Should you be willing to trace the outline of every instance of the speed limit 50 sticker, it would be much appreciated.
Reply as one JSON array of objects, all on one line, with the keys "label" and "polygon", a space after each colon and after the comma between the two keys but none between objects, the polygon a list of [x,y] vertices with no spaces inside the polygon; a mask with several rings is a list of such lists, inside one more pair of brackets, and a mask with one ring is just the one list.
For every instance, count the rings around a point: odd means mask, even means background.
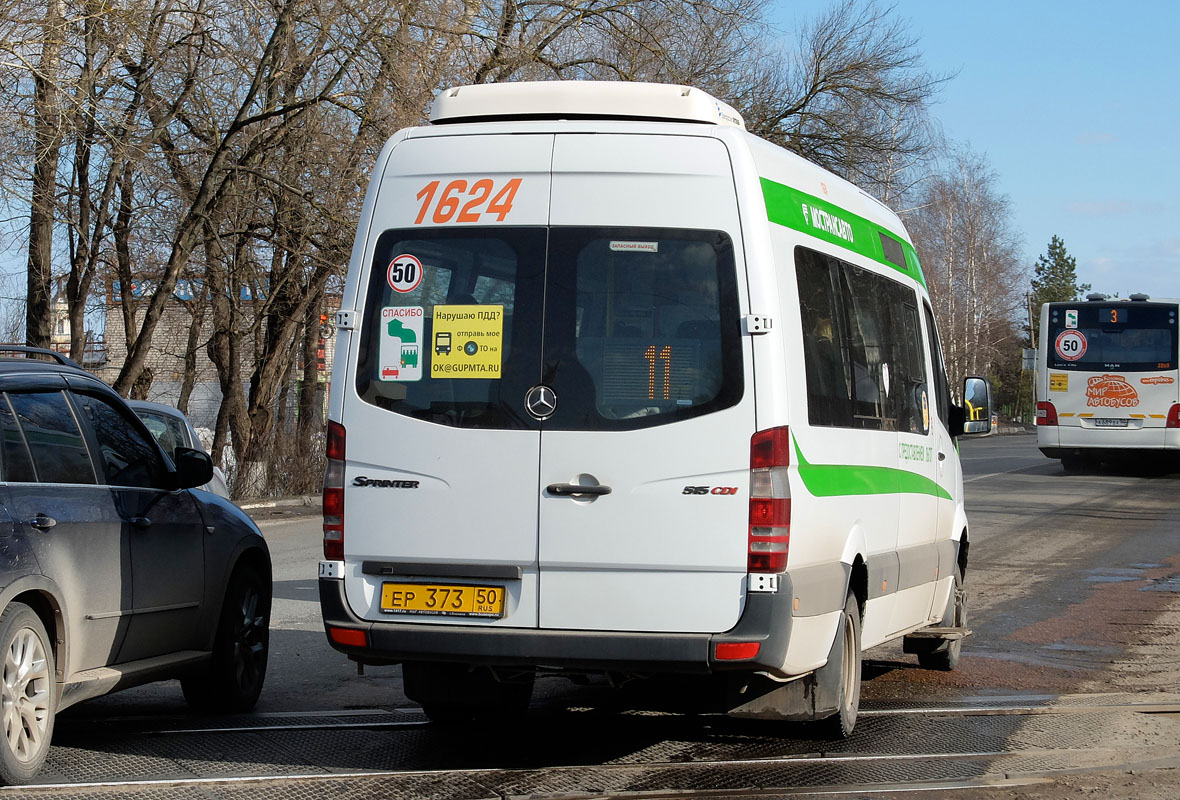
[{"label": "speed limit 50 sticker", "polygon": [[422,279],[423,269],[421,261],[416,257],[410,254],[402,254],[393,258],[387,270],[387,280],[391,288],[398,293],[408,293],[416,289]]},{"label": "speed limit 50 sticker", "polygon": [[1063,331],[1055,339],[1055,349],[1058,357],[1067,361],[1075,361],[1083,357],[1087,349],[1087,339],[1082,331],[1075,329],[1068,329]]}]

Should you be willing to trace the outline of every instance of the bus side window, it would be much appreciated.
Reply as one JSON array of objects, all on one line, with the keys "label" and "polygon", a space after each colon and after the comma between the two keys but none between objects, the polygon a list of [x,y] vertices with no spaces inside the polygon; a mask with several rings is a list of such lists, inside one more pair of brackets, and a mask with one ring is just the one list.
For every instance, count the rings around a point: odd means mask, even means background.
[{"label": "bus side window", "polygon": [[929,399],[924,406],[923,396],[927,394],[925,363],[915,293],[900,282],[804,248],[796,248],[796,265],[807,388],[809,422],[814,425],[919,433],[928,432]]},{"label": "bus side window", "polygon": [[926,381],[925,356],[914,292],[894,283],[894,297],[890,298],[890,308],[893,319],[891,340],[894,348],[893,360],[896,366],[893,377],[897,385],[894,399],[900,431],[924,434],[929,432],[929,408],[931,401],[929,389]]},{"label": "bus side window", "polygon": [[828,259],[813,251],[796,248],[796,277],[798,283],[808,405],[809,424],[823,426],[852,427],[853,421],[843,330],[842,310],[836,290],[838,262]]},{"label": "bus side window", "polygon": [[949,410],[949,387],[942,352],[938,338],[933,314],[928,303],[923,300],[923,309],[926,326],[934,384],[934,403],[938,416],[946,426],[950,427]]}]

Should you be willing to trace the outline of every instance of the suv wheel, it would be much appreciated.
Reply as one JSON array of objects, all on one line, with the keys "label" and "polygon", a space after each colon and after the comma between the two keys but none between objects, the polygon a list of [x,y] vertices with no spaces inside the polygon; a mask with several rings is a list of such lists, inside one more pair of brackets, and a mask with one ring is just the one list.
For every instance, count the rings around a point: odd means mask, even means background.
[{"label": "suv wheel", "polygon": [[47,755],[51,741],[57,704],[53,653],[43,623],[30,607],[15,602],[0,614],[0,647],[3,653],[3,682],[0,686],[4,728],[4,742],[0,749],[0,780],[7,784],[26,783],[38,773]]},{"label": "suv wheel", "polygon": [[241,565],[235,571],[228,588],[214,643],[212,659],[206,670],[184,677],[181,682],[185,699],[193,710],[203,712],[246,712],[255,705],[262,689],[268,660],[271,586],[252,566]]}]

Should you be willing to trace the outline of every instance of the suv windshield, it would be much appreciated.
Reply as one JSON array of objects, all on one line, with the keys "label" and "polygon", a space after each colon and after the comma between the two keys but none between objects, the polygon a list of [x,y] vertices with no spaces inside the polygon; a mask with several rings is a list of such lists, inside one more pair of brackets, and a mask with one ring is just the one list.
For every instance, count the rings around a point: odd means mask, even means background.
[{"label": "suv windshield", "polygon": [[363,400],[388,410],[437,423],[463,427],[534,428],[542,426],[525,412],[524,399],[530,387],[543,382],[557,393],[556,411],[543,422],[550,429],[627,429],[657,425],[729,407],[742,395],[740,321],[732,245],[727,235],[712,231],[618,228],[467,228],[385,232],[378,240],[364,310],[357,388]]}]

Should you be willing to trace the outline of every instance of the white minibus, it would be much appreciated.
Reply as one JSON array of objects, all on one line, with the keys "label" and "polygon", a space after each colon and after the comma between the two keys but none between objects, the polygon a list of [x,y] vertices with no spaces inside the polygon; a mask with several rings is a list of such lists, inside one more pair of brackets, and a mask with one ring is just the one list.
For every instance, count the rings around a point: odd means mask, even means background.
[{"label": "white minibus", "polygon": [[[965,421],[947,381],[923,275],[905,227],[887,207],[850,183],[747,132],[737,111],[693,87],[633,83],[551,82],[463,86],[439,94],[428,125],[399,131],[379,154],[362,211],[343,296],[330,402],[320,598],[331,646],[362,664],[402,664],[405,691],[434,720],[464,720],[525,709],[537,675],[607,675],[619,680],[695,674],[719,686],[725,710],[737,716],[821,720],[838,736],[851,732],[859,704],[862,650],[899,638],[924,666],[949,670],[957,662],[965,629],[968,533],[956,436],[990,431],[990,389],[974,377],[963,388],[983,421]],[[412,365],[402,356],[407,341],[420,345]]]}]

